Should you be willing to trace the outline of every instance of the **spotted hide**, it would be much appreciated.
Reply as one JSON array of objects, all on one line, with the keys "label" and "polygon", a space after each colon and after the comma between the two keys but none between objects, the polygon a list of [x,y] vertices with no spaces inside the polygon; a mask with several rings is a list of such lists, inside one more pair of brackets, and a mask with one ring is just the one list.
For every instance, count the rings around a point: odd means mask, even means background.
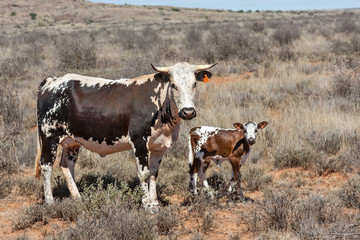
[{"label": "spotted hide", "polygon": [[222,161],[229,161],[231,164],[233,172],[233,178],[228,191],[232,191],[235,184],[237,184],[238,194],[241,200],[244,200],[243,194],[241,188],[241,179],[240,168],[246,161],[250,153],[251,147],[255,142],[257,131],[259,129],[265,128],[268,123],[264,121],[258,124],[254,122],[248,122],[244,124],[238,123],[234,123],[235,129],[225,129],[205,126],[192,128],[189,133],[189,154],[190,180],[192,184],[194,193],[197,194],[196,183],[199,175],[200,181],[207,190],[210,190],[206,177],[206,171],[212,160],[216,162],[220,168]]},{"label": "spotted hide", "polygon": [[126,150],[134,150],[139,179],[145,195],[142,200],[144,207],[153,207],[158,205],[156,190],[156,180],[162,156],[177,140],[181,119],[189,120],[196,116],[193,100],[195,92],[196,81],[203,81],[204,76],[211,77],[211,73],[206,70],[216,65],[191,65],[187,63],[178,63],[169,67],[153,67],[158,73],[131,79],[110,80],[71,74],[67,74],[61,77],[48,77],[39,85],[37,107],[38,143],[38,153],[35,161],[37,178],[41,174],[44,180],[45,202],[49,204],[53,203],[53,198],[50,181],[52,167],[57,154],[58,144],[63,148],[60,164],[66,180],[68,187],[73,198],[80,198],[79,192],[74,181],[74,168],[80,147],[83,147],[102,156]]}]

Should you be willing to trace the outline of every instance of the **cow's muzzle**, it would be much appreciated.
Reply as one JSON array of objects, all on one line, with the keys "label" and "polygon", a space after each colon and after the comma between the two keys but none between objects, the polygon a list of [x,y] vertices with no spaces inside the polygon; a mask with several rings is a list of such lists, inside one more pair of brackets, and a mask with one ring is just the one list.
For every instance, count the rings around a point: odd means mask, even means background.
[{"label": "cow's muzzle", "polygon": [[192,107],[190,108],[184,108],[179,111],[179,117],[180,117],[185,120],[190,120],[195,117],[196,117],[196,112],[194,108]]},{"label": "cow's muzzle", "polygon": [[249,140],[248,138],[248,143],[251,145],[255,144],[255,142],[256,142],[254,138],[250,138]]}]

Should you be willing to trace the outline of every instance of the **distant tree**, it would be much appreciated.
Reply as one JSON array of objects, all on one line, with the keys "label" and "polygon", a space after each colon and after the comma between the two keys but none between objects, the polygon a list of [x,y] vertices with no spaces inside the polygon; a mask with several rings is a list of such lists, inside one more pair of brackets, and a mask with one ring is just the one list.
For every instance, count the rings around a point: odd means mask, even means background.
[{"label": "distant tree", "polygon": [[37,14],[35,13],[29,13],[30,16],[32,20],[36,20]]}]

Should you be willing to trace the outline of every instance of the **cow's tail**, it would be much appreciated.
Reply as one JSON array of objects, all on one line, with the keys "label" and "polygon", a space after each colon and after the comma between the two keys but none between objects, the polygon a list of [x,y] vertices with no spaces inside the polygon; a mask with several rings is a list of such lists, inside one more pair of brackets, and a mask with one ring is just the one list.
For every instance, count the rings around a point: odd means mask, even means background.
[{"label": "cow's tail", "polygon": [[191,141],[191,134],[189,134],[188,145],[189,151],[188,156],[189,166],[191,167],[193,165],[193,161],[194,159],[192,146]]},{"label": "cow's tail", "polygon": [[42,145],[40,137],[40,130],[38,125],[37,130],[37,154],[35,160],[35,177],[38,178],[39,178],[41,174],[40,163],[41,156],[42,150]]}]

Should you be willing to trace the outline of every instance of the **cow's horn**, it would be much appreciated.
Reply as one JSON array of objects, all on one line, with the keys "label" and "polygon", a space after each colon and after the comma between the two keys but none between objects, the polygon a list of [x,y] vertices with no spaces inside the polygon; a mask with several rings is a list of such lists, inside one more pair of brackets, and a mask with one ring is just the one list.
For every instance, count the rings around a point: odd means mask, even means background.
[{"label": "cow's horn", "polygon": [[195,67],[196,71],[200,71],[209,69],[218,64],[216,63],[212,64],[204,65],[196,65]]},{"label": "cow's horn", "polygon": [[152,63],[151,65],[152,67],[155,71],[164,73],[168,73],[169,71],[169,67],[155,67]]}]

